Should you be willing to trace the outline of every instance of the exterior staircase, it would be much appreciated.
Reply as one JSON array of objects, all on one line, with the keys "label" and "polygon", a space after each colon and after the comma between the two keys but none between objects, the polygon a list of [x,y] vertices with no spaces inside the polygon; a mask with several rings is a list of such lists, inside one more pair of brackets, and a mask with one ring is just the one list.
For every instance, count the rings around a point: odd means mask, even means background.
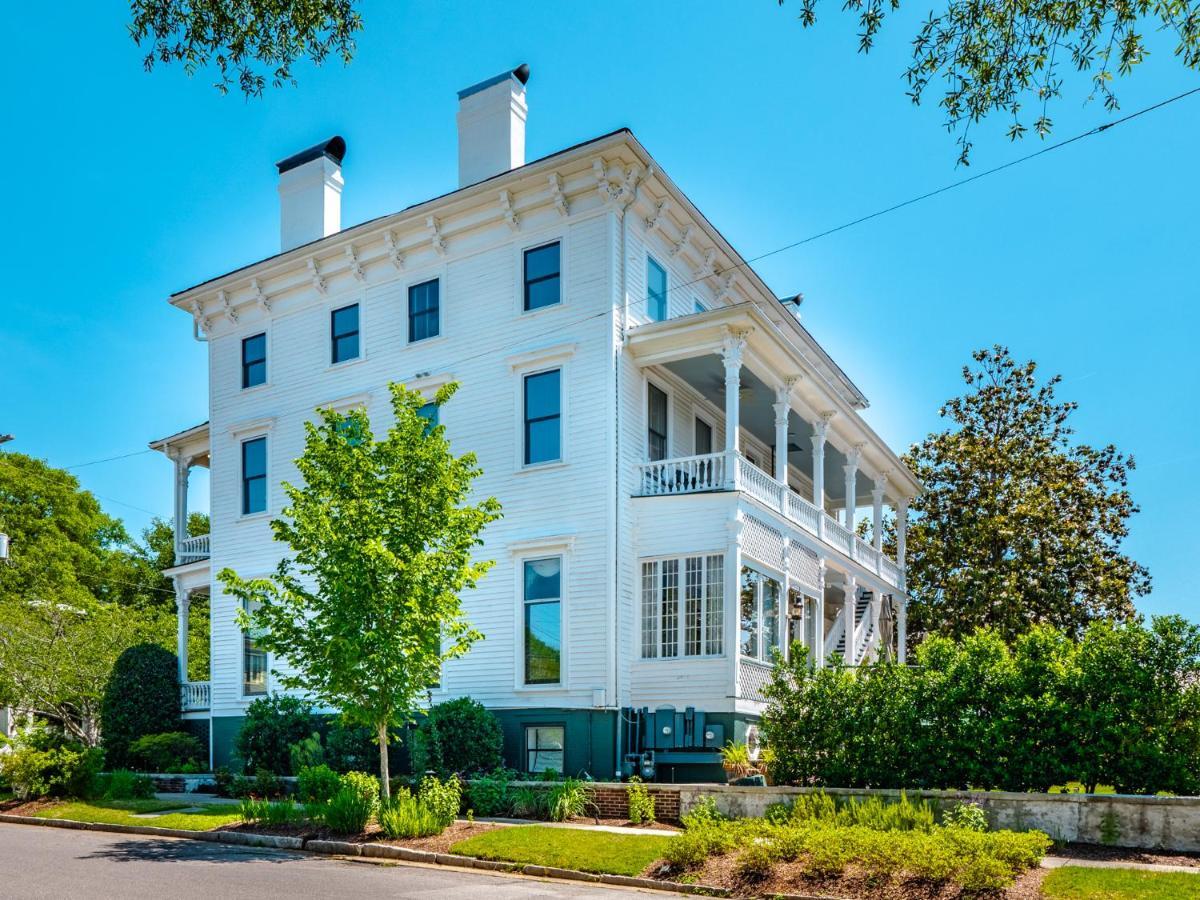
[{"label": "exterior staircase", "polygon": [[844,610],[840,610],[827,638],[825,649],[826,658],[837,653],[848,665],[856,666],[872,661],[878,642],[878,611],[873,592],[861,591],[855,605],[855,625],[856,639],[853,643],[853,655],[847,652],[847,636]]}]

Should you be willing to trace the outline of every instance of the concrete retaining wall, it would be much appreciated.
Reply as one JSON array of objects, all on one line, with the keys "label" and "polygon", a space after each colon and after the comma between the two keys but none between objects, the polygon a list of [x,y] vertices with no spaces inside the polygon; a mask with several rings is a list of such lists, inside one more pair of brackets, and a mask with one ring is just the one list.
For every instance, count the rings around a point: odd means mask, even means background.
[{"label": "concrete retaining wall", "polygon": [[[985,810],[993,828],[1040,829],[1056,840],[1139,848],[1154,848],[1178,851],[1200,851],[1200,797],[1164,797],[952,791],[908,791],[909,799],[924,798],[937,808],[960,802],[974,802]],[[680,785],[680,813],[685,813],[704,797],[712,797],[721,811],[730,816],[761,816],[770,802],[790,802],[796,795],[816,789],[783,787],[751,788],[716,785]],[[865,798],[869,796],[898,799],[899,790],[825,789],[830,796]]]}]

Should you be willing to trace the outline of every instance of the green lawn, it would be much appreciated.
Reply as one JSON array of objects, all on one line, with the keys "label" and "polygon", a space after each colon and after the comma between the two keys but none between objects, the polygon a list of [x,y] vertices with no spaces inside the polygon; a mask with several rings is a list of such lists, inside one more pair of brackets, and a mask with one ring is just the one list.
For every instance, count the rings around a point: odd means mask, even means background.
[{"label": "green lawn", "polygon": [[670,837],[661,835],[629,835],[595,831],[539,826],[517,826],[500,828],[457,843],[451,849],[453,853],[485,859],[632,876],[640,874],[649,864],[662,856]]},{"label": "green lawn", "polygon": [[[140,825],[186,830],[205,831],[215,829],[241,821],[238,807],[231,805],[210,805],[201,807],[200,811],[184,813],[166,811],[185,808],[177,802],[153,800],[132,800],[93,802],[69,801],[38,811],[35,816],[43,818],[58,818],[84,822],[127,825]],[[135,813],[145,813],[163,812],[165,814],[149,818],[135,817]]]},{"label": "green lawn", "polygon": [[1104,869],[1067,866],[1049,872],[1043,883],[1044,896],[1050,900],[1137,900],[1185,900],[1189,898],[1200,898],[1200,874],[1176,873],[1160,873],[1131,869]]}]

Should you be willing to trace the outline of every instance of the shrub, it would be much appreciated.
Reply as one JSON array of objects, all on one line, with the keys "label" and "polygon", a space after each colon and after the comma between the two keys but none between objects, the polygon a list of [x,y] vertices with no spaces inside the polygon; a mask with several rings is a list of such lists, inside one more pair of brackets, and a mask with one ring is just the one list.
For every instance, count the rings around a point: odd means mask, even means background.
[{"label": "shrub", "polygon": [[359,834],[365,830],[377,803],[377,792],[368,801],[360,791],[344,784],[324,808],[324,823],[334,833],[350,835]]},{"label": "shrub", "polygon": [[322,764],[301,768],[298,775],[297,788],[297,793],[300,800],[306,803],[323,803],[331,799],[337,792],[342,785],[340,776],[327,765]]},{"label": "shrub", "polygon": [[401,788],[390,800],[381,804],[379,812],[379,825],[384,832],[390,839],[427,837],[441,833],[446,826],[440,823],[434,811],[406,788]]},{"label": "shrub", "polygon": [[530,786],[523,786],[515,789],[512,794],[512,814],[517,817],[535,819],[544,818],[548,815],[547,798],[547,792]]},{"label": "shrub", "polygon": [[342,787],[352,790],[365,802],[373,805],[378,802],[381,791],[381,786],[378,777],[364,772],[353,771],[340,776]]},{"label": "shrub", "polygon": [[943,826],[983,832],[988,830],[989,825],[986,813],[979,805],[972,803],[957,803],[943,812],[942,821]]},{"label": "shrub", "polygon": [[132,742],[128,749],[128,757],[144,771],[164,773],[178,772],[183,765],[197,762],[204,752],[197,738],[190,733],[178,731],[171,731],[162,733],[145,735]]},{"label": "shrub", "polygon": [[509,770],[502,768],[496,768],[490,774],[478,776],[468,784],[468,802],[476,815],[485,817],[504,816],[512,812],[511,782],[514,774]]},{"label": "shrub", "polygon": [[0,755],[0,774],[18,798],[24,800],[48,796],[60,797],[64,796],[83,797],[91,793],[103,759],[103,753],[97,748],[89,748],[68,739],[61,733],[40,720],[18,735],[8,753]]},{"label": "shrub", "polygon": [[282,796],[286,789],[283,781],[277,776],[265,768],[259,768],[252,779],[241,779],[238,785],[240,792],[236,796],[244,796],[248,795],[259,798],[269,798]]},{"label": "shrub", "polygon": [[493,714],[475,700],[464,697],[433,705],[413,735],[412,758],[414,771],[422,773],[430,770],[444,776],[453,773],[467,775],[492,770],[501,765],[503,737],[499,722]]},{"label": "shrub", "polygon": [[315,767],[324,763],[324,750],[321,743],[321,738],[319,732],[314,732],[309,736],[289,745],[289,753],[290,771],[298,775],[301,770],[308,767]]},{"label": "shrub", "polygon": [[461,786],[457,778],[453,776],[443,781],[434,776],[427,776],[420,782],[419,799],[429,810],[443,830],[454,822],[461,805]]},{"label": "shrub", "polygon": [[551,821],[560,822],[585,815],[591,800],[592,792],[587,784],[577,779],[568,778],[555,784],[550,790],[548,799],[549,817]]},{"label": "shrub", "polygon": [[130,768],[136,763],[129,754],[132,743],[143,736],[177,731],[181,717],[180,693],[177,656],[156,644],[146,643],[127,648],[116,660],[105,689],[101,707],[101,726],[107,765],[114,768]]},{"label": "shrub", "polygon": [[635,776],[630,779],[627,789],[628,819],[634,824],[654,823],[656,814],[655,801],[639,777]]},{"label": "shrub", "polygon": [[92,794],[97,798],[110,801],[115,800],[148,799],[154,796],[154,783],[148,776],[123,769],[119,769],[97,776],[92,787]]},{"label": "shrub", "polygon": [[770,844],[763,842],[752,842],[745,847],[738,857],[735,868],[738,875],[749,880],[759,880],[769,874],[771,868],[775,861],[775,857]]},{"label": "shrub", "polygon": [[967,858],[959,867],[954,879],[965,891],[970,892],[1000,889],[1012,884],[1015,874],[1011,868],[1002,861],[987,855],[975,855]]},{"label": "shrub", "polygon": [[339,716],[331,722],[325,740],[325,762],[338,773],[367,770],[376,767],[378,763],[378,737],[370,727],[350,724]]},{"label": "shrub", "polygon": [[264,769],[279,775],[293,775],[289,749],[292,744],[305,739],[315,731],[316,721],[308,704],[297,698],[279,694],[257,699],[247,707],[245,720],[235,739],[235,752],[242,761],[246,772]]}]

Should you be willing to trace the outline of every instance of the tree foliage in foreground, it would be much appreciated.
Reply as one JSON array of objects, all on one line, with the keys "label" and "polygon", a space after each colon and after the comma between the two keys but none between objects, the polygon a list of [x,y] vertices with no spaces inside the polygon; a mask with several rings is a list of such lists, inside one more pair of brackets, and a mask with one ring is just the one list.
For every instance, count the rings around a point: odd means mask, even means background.
[{"label": "tree foliage in foreground", "polygon": [[132,768],[136,761],[129,748],[135,741],[145,736],[177,731],[180,725],[181,703],[177,658],[173,653],[156,644],[140,644],[123,651],[114,664],[103,695],[101,722],[106,766],[110,769]]},{"label": "tree foliage in foreground", "polygon": [[148,72],[157,64],[181,63],[189,76],[212,64],[220,75],[215,87],[224,94],[235,83],[246,96],[260,96],[269,80],[274,87],[295,82],[292,70],[298,60],[307,59],[318,66],[332,54],[349,64],[355,50],[354,35],[363,25],[354,0],[132,0],[130,33],[137,46],[149,46],[143,63]]},{"label": "tree foliage in foreground", "polygon": [[800,646],[791,661],[778,664],[767,690],[768,704],[761,727],[775,758],[771,768],[778,782],[844,787],[1036,790],[1079,780],[1091,791],[1099,784],[1113,785],[1121,793],[1200,793],[1200,628],[1176,616],[1154,618],[1153,624],[1096,622],[1076,641],[1059,629],[1036,626],[1009,646],[997,632],[982,630],[958,641],[938,636],[928,638],[916,651],[914,668],[890,664],[854,669],[836,666],[811,671]]},{"label": "tree foliage in foreground", "polygon": [[[1134,461],[1110,445],[1097,448],[1075,441],[1068,421],[1078,404],[1055,399],[1058,376],[1039,384],[1035,362],[1015,362],[1006,348],[998,347],[973,353],[974,365],[962,369],[968,393],[947,402],[939,413],[952,424],[947,430],[931,434],[907,453],[905,461],[927,489],[911,506],[907,547],[908,590],[911,596],[909,627],[914,634],[966,635],[981,627],[992,627],[1010,641],[1034,623],[1046,623],[1076,634],[1095,619],[1128,619],[1133,613],[1132,598],[1149,592],[1149,572],[1121,551],[1129,517],[1138,511],[1126,486]],[[894,535],[888,534],[889,551],[894,551]]]},{"label": "tree foliage in foreground", "polygon": [[[242,627],[254,629],[259,646],[289,661],[294,673],[276,673],[283,687],[308,691],[315,701],[338,708],[352,722],[371,726],[378,736],[381,782],[388,795],[388,730],[404,723],[440,676],[443,662],[463,655],[480,636],[464,617],[459,596],[474,586],[492,564],[471,559],[485,525],[499,516],[499,504],[493,497],[470,503],[471,484],[481,472],[472,453],[454,457],[440,425],[434,427],[420,414],[425,398],[396,384],[391,385],[394,422],[384,438],[375,440],[366,412],[322,410],[320,424],[307,424],[304,454],[296,461],[303,485],[284,484],[289,504],[272,524],[276,539],[292,550],[269,579],[245,580],[228,568],[217,575],[226,592],[249,606],[250,615],[242,614]],[[440,388],[435,400],[439,408],[450,399],[458,385]]]},{"label": "tree foliage in foreground", "polygon": [[[912,41],[912,58],[904,73],[910,99],[919,105],[932,84],[940,84],[944,92],[939,100],[947,128],[958,135],[961,163],[969,162],[970,127],[990,114],[1011,116],[1008,134],[1014,140],[1028,133],[1027,107],[1033,110],[1032,130],[1042,138],[1052,131],[1049,102],[1062,95],[1063,76],[1076,71],[1091,80],[1091,98],[1099,97],[1109,111],[1119,108],[1113,85],[1115,75],[1128,75],[1149,55],[1143,36],[1147,29],[1167,31],[1175,40],[1174,54],[1187,69],[1200,70],[1200,4],[1194,0],[1065,0],[1029,4],[1016,0],[949,0],[931,9]],[[872,49],[887,16],[900,9],[900,0],[847,0],[842,8],[858,16],[860,53]],[[800,21],[805,28],[815,24],[817,0],[800,0]]]}]

